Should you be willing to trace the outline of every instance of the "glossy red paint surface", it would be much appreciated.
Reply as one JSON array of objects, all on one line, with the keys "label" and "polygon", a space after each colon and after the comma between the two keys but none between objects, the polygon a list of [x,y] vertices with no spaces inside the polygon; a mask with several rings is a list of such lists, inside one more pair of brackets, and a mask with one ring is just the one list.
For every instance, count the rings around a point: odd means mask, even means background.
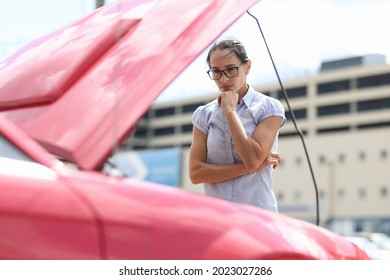
[{"label": "glossy red paint surface", "polygon": [[124,181],[95,174],[68,171],[51,178],[28,178],[28,184],[22,176],[15,178],[2,174],[2,181],[6,187],[1,186],[1,192],[8,194],[2,196],[0,210],[1,214],[0,225],[2,232],[0,240],[0,259],[175,259],[363,259],[367,257],[351,243],[332,233],[315,226],[280,215],[276,215],[262,210],[233,204],[223,201],[135,180]]},{"label": "glossy red paint surface", "polygon": [[[76,62],[69,67],[59,67],[55,78],[50,76],[50,59],[46,61],[47,68],[35,70],[30,59],[23,60],[29,53],[37,51],[34,44],[8,61],[1,72],[14,77],[9,84],[2,78],[1,85],[13,90],[13,96],[0,90],[1,105],[4,111],[0,116],[0,259],[241,259],[368,259],[367,255],[352,243],[333,233],[317,226],[285,216],[254,208],[134,179],[113,178],[96,171],[70,168],[50,154],[52,153],[73,161],[85,169],[94,169],[103,160],[111,143],[107,134],[112,124],[119,120],[119,139],[125,134],[167,84],[210,42],[232,21],[256,1],[200,0],[189,10],[189,1],[167,1],[124,1],[119,7],[129,9],[132,5],[139,6],[136,10],[127,10],[126,15],[115,5],[99,11],[75,25],[80,42],[86,37],[98,40],[97,45],[106,48],[104,53],[98,46],[88,57],[100,58],[85,68],[83,57],[76,55]],[[112,21],[102,25],[104,42],[92,25],[93,35],[81,28],[83,23],[100,23],[100,16],[124,18],[126,23]],[[50,43],[56,36],[45,39],[53,54],[63,64],[68,56],[62,57],[57,48],[64,48],[73,41],[73,34],[66,38],[67,30],[63,42]],[[120,38],[118,47],[109,47],[112,37],[109,33],[118,26],[130,29]],[[171,23],[174,36],[159,23],[180,15],[185,25],[178,29]],[[201,32],[213,19],[216,30]],[[21,73],[24,63],[34,74]],[[118,119],[112,117],[112,110],[120,108]],[[34,75],[41,76],[42,84],[34,82]],[[30,92],[24,87],[30,79],[32,83]],[[166,56],[157,55],[159,47],[166,52]],[[162,68],[167,70],[167,76],[160,75]],[[125,41],[130,34],[135,40]],[[148,31],[159,30],[151,35]],[[152,20],[156,15],[159,21]],[[120,72],[113,71],[116,66]],[[96,152],[103,148],[102,154]]]},{"label": "glossy red paint surface", "polygon": [[75,163],[84,169],[99,169],[111,153],[117,143],[115,139],[123,139],[128,136],[135,124],[161,92],[219,35],[258,0],[231,1],[211,0],[187,1],[178,0],[162,1],[118,1],[99,10],[87,18],[31,44],[9,59],[0,69],[0,109],[6,110],[5,115],[48,150],[64,159]]},{"label": "glossy red paint surface", "polygon": [[[134,179],[113,178],[96,172],[69,169],[54,159],[53,167],[46,166],[45,162],[16,160],[0,156],[0,259],[367,259],[367,255],[351,243],[331,232],[311,224],[256,208],[235,204],[225,201]],[[3,129],[8,121],[2,118],[0,129],[2,137],[23,151],[25,155],[30,157],[36,153],[36,145],[19,146],[13,139],[17,127],[12,130]],[[20,132],[20,143],[24,143],[28,136]],[[43,159],[51,156],[47,154]]]}]

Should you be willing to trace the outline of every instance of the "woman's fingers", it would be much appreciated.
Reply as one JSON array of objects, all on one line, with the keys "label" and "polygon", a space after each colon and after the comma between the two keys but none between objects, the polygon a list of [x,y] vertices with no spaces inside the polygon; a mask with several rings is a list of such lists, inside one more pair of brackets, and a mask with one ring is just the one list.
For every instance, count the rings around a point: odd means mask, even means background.
[{"label": "woman's fingers", "polygon": [[276,161],[277,159],[278,164],[280,164],[282,160],[282,159],[279,153],[275,152],[271,152],[269,156],[270,157],[275,159]]},{"label": "woman's fingers", "polygon": [[281,164],[282,159],[279,153],[275,152],[271,152],[267,159],[267,160],[270,166],[271,164],[274,170],[275,169],[279,166],[280,162]]}]

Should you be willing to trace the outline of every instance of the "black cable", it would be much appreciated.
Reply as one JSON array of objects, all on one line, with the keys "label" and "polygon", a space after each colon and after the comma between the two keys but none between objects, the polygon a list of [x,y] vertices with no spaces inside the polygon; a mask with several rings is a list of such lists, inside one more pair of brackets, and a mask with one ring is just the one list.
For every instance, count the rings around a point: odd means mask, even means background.
[{"label": "black cable", "polygon": [[248,11],[247,12],[250,16],[256,20],[259,29],[268,52],[270,58],[274,68],[274,70],[278,80],[285,99],[287,105],[291,115],[292,120],[296,130],[300,137],[302,142],[307,160],[311,174],[315,189],[316,199],[316,225],[319,225],[320,221],[319,214],[319,196],[318,189],[315,178],[313,170],[311,164],[309,156],[304,139],[303,134],[297,125],[295,116],[293,111],[289,103],[289,99],[282,83],[277,69],[272,56],[266,40],[264,34],[262,30],[259,22],[257,18]]}]

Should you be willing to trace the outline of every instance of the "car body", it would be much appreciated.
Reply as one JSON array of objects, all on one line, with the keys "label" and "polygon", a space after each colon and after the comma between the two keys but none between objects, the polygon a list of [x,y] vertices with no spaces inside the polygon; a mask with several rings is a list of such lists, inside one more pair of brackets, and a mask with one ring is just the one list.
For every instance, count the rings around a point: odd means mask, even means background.
[{"label": "car body", "polygon": [[361,235],[357,234],[359,235],[348,235],[343,237],[357,245],[368,254],[371,259],[376,260],[390,260],[390,250],[384,249],[382,248],[368,237]]},{"label": "car body", "polygon": [[117,1],[100,9],[79,21],[28,45],[0,65],[0,259],[184,259],[188,260],[215,259],[369,259],[368,255],[357,246],[338,235],[321,227],[283,215],[190,192],[132,178],[120,178],[100,172],[115,149],[133,130],[137,122],[151,105],[154,99],[219,35],[257,1],[211,0],[186,1],[176,0],[134,0],[130,1]]}]

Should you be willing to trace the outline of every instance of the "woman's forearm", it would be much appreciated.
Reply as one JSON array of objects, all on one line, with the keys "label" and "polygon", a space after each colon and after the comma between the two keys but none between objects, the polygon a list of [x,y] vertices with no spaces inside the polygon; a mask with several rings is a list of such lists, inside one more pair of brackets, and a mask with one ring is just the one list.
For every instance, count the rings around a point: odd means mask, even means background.
[{"label": "woman's forearm", "polygon": [[206,183],[217,183],[227,181],[250,173],[243,163],[229,164],[218,164],[198,163],[197,165],[192,167],[190,171],[190,178],[193,184]]},{"label": "woman's forearm", "polygon": [[245,130],[240,119],[235,111],[230,111],[232,112],[225,113],[227,123],[237,152],[240,158],[248,170],[255,171],[259,167],[266,157],[266,153],[262,150],[260,144],[253,139]]}]

